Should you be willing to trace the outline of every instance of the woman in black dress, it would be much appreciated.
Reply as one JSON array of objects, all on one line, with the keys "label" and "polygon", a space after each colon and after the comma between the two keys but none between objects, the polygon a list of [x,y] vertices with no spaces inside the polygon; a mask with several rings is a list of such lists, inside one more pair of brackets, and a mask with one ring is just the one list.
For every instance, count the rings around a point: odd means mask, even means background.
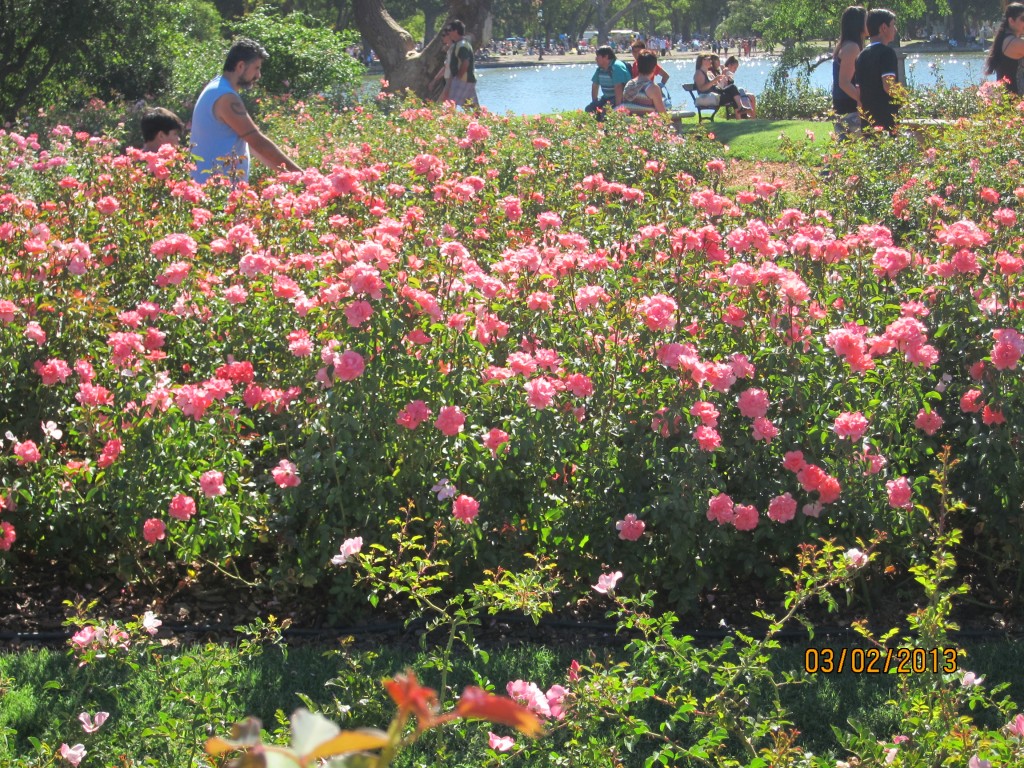
[{"label": "woman in black dress", "polygon": [[995,74],[1000,81],[1007,81],[1009,90],[1018,95],[1024,95],[1024,40],[1024,4],[1014,2],[1007,6],[1004,19],[996,34],[985,65],[985,74]]}]

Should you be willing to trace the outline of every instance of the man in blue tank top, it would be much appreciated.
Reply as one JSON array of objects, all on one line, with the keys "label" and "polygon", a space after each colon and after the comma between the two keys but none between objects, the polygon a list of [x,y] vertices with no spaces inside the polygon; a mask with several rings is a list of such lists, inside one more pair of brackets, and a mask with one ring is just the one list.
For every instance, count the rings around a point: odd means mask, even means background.
[{"label": "man in blue tank top", "polygon": [[239,95],[239,91],[250,88],[260,79],[262,63],[269,57],[266,50],[252,40],[241,38],[233,43],[225,61],[223,73],[209,82],[200,95],[193,112],[191,137],[193,154],[196,158],[196,167],[192,174],[193,180],[203,183],[213,176],[225,176],[233,183],[249,180],[250,150],[263,164],[272,169],[302,170],[284,152],[255,125]]}]

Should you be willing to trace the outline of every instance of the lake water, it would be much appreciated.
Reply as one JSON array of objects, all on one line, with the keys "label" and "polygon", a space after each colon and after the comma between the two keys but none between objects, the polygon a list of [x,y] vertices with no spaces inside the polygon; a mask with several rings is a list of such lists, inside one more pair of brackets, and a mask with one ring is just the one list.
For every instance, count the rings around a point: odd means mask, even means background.
[{"label": "lake water", "polygon": [[[590,101],[591,79],[596,66],[591,56],[583,56],[580,64],[540,65],[527,67],[489,68],[477,69],[478,92],[482,105],[493,113],[540,114],[580,109]],[[984,53],[909,54],[906,59],[907,81],[912,86],[934,85],[938,80],[947,85],[977,85],[984,81],[983,71]],[[776,57],[744,57],[735,79],[739,86],[755,94],[762,91],[771,71],[777,62]],[[681,85],[692,81],[694,70],[693,56],[684,59],[660,61],[671,77],[668,87],[675,108],[692,107],[692,101]],[[827,62],[814,70],[810,79],[812,85],[831,90],[831,63]]]}]

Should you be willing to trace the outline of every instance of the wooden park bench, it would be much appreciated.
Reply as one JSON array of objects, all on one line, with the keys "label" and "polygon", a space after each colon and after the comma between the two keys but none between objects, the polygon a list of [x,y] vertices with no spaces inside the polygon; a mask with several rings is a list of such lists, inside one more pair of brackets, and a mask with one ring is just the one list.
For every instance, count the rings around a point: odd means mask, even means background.
[{"label": "wooden park bench", "polygon": [[[695,84],[693,82],[682,85],[684,89],[688,92],[693,102],[698,118],[698,123],[700,123],[705,119],[713,121],[715,115],[723,106],[720,102],[720,95],[716,93],[700,93]],[[734,108],[734,104],[723,105],[727,119],[732,117],[732,113]],[[704,113],[709,113],[706,118]]]}]

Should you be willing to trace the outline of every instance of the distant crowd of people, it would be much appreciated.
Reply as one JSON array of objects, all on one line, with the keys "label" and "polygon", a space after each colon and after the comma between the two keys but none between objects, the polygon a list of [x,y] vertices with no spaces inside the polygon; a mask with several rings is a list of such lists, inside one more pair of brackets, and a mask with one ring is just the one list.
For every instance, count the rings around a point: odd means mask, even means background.
[{"label": "distant crowd of people", "polygon": [[710,44],[712,54],[728,55],[730,48],[735,48],[738,54],[745,56],[750,56],[752,52],[756,52],[758,40],[755,38],[744,38],[740,39],[732,39],[712,40]]},{"label": "distant crowd of people", "polygon": [[[622,108],[633,114],[658,113],[666,112],[671,106],[671,99],[666,88],[670,75],[658,62],[658,56],[643,39],[637,39],[630,45],[633,58],[632,67],[619,60],[611,46],[601,46],[596,50],[595,57],[597,68],[592,78],[591,100],[584,110],[594,114],[599,122],[603,121],[608,110]],[[756,97],[735,85],[735,74],[739,65],[738,57],[729,56],[723,65],[719,56],[712,53],[700,53],[695,60],[694,82],[698,94],[716,96],[717,103],[734,105],[736,118],[756,118]]]}]

